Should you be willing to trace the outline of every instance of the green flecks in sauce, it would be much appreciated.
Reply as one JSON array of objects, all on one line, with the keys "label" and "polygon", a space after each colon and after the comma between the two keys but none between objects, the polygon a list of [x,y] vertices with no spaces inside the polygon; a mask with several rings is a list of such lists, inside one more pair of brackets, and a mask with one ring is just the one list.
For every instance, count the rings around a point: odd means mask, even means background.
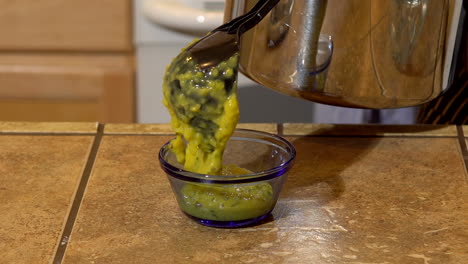
[{"label": "green flecks in sauce", "polygon": [[207,70],[201,69],[189,55],[182,57],[177,57],[167,69],[163,84],[164,102],[172,117],[171,124],[177,136],[171,143],[170,147],[176,155],[178,161],[182,164],[186,170],[199,173],[214,174],[219,174],[222,167],[222,155],[227,141],[235,129],[239,116],[239,111],[237,99],[237,79],[238,53],[227,60]]},{"label": "green flecks in sauce", "polygon": [[[251,172],[235,166],[222,167],[222,156],[227,142],[236,127],[239,116],[239,109],[237,99],[237,83],[238,53],[208,70],[202,70],[190,56],[177,57],[167,69],[163,83],[164,103],[172,117],[171,122],[172,127],[176,134],[176,138],[170,142],[170,148],[176,156],[179,163],[183,164],[185,170],[204,174],[231,175],[247,174]],[[219,185],[185,184],[177,198],[181,209],[190,215],[201,218],[222,221],[232,221],[249,219],[261,216],[269,212],[273,206],[274,201],[272,186],[266,182],[247,185]]]},{"label": "green flecks in sauce", "polygon": [[273,206],[273,191],[271,185],[267,183],[261,183],[259,184],[236,186],[225,185],[219,186],[208,186],[200,184],[185,184],[181,191],[181,197],[179,197],[179,203],[183,211],[193,216],[204,219],[220,221],[233,221],[249,219],[261,216],[269,212]]}]

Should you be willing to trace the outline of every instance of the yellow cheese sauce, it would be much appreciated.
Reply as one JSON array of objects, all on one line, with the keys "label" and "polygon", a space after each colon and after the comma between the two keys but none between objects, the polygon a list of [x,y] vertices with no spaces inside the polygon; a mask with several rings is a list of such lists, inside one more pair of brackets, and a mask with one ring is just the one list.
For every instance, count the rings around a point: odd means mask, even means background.
[{"label": "yellow cheese sauce", "polygon": [[208,186],[200,184],[185,184],[181,191],[183,195],[178,199],[182,199],[179,202],[183,211],[193,216],[204,219],[220,221],[235,221],[255,218],[268,213],[273,206],[273,191],[271,185],[267,183],[261,183],[241,187],[235,186],[231,187],[223,186],[219,187],[215,186]]},{"label": "yellow cheese sauce", "polygon": [[[222,166],[222,157],[227,142],[233,133],[237,124],[239,116],[239,110],[237,98],[237,81],[238,53],[227,60],[208,70],[203,70],[199,68],[191,57],[177,57],[167,69],[163,83],[164,103],[172,117],[171,124],[177,136],[170,143],[170,149],[176,156],[178,162],[184,165],[185,170],[202,174],[219,175],[237,175],[253,173],[234,165]],[[178,202],[182,210],[188,214],[199,218],[220,221],[232,221],[250,219],[267,214],[274,205],[273,188],[269,183],[255,183],[239,185],[232,185],[186,183],[177,196]]]},{"label": "yellow cheese sauce", "polygon": [[[273,206],[273,189],[271,185],[267,183],[260,183],[237,185],[211,185],[191,183],[183,186],[181,190],[182,195],[178,197],[182,210],[190,215],[203,219],[221,221],[234,221],[254,218],[265,214],[269,212]],[[223,166],[221,175],[233,175],[248,174],[252,172],[233,165]]]},{"label": "yellow cheese sauce", "polygon": [[164,103],[172,117],[171,122],[172,127],[176,134],[176,138],[170,143],[170,148],[175,154],[179,163],[183,164],[185,170],[204,174],[219,174],[222,169],[222,157],[226,143],[235,129],[239,116],[239,110],[237,98],[237,78],[238,56],[237,54],[209,70],[203,70],[199,68],[191,57],[176,58],[166,71],[163,83]]}]

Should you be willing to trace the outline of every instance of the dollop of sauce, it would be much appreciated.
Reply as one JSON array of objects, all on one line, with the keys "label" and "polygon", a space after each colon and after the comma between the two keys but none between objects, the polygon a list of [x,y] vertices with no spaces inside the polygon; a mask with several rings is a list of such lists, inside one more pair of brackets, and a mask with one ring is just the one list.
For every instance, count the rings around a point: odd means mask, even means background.
[{"label": "dollop of sauce", "polygon": [[[190,215],[203,219],[221,221],[235,221],[255,218],[268,213],[274,207],[273,190],[271,185],[267,183],[258,183],[238,185],[211,185],[190,183],[183,186],[181,190],[181,195],[178,199],[183,211]],[[248,174],[252,172],[234,165],[223,166],[222,175],[235,175]]]},{"label": "dollop of sauce", "polygon": [[243,186],[208,186],[201,184],[187,184],[183,186],[179,203],[183,211],[193,216],[203,219],[221,221],[235,221],[255,218],[267,214],[273,207],[273,190],[271,185],[267,183],[256,184]]},{"label": "dollop of sauce", "polygon": [[[182,53],[167,68],[163,83],[164,103],[172,117],[171,124],[177,136],[170,143],[170,149],[176,156],[178,162],[183,165],[185,170],[202,174],[221,175],[239,175],[253,173],[234,165],[222,166],[222,158],[226,144],[233,133],[237,124],[239,116],[239,110],[237,98],[237,87],[238,53],[208,70],[201,69],[189,55]],[[234,221],[254,218],[268,213],[274,206],[273,187],[267,183],[254,183],[239,185],[202,184],[186,183],[176,195],[179,205],[185,213],[200,218],[221,221]]]},{"label": "dollop of sauce", "polygon": [[239,117],[239,110],[237,98],[237,83],[238,53],[216,66],[208,69],[201,69],[189,54],[182,53],[182,57],[176,57],[168,67],[163,82],[164,104],[172,117],[171,122],[172,127],[176,134],[176,138],[170,142],[170,148],[176,156],[179,163],[183,164],[185,170],[204,174],[220,175],[222,169],[222,157],[226,143],[234,131]]}]

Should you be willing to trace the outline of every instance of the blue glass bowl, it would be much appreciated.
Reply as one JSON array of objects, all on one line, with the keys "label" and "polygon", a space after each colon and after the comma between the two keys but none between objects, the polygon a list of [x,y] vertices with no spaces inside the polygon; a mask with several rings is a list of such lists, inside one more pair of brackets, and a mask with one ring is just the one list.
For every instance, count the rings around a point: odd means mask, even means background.
[{"label": "blue glass bowl", "polygon": [[255,224],[268,217],[275,206],[289,170],[292,166],[295,156],[295,150],[292,144],[281,137],[268,133],[244,129],[237,129],[228,142],[223,157],[223,164],[234,165],[252,172],[248,174],[227,176],[198,174],[184,170],[182,165],[178,163],[174,155],[169,149],[169,142],[162,146],[159,153],[159,159],[161,167],[166,173],[179,206],[184,213],[199,223],[207,226],[218,227],[238,227]]}]

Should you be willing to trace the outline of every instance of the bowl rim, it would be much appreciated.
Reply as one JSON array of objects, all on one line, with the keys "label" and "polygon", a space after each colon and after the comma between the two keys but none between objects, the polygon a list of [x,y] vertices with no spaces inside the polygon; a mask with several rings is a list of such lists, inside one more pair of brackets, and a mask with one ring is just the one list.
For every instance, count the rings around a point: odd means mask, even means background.
[{"label": "bowl rim", "polygon": [[[184,181],[215,184],[223,184],[246,183],[263,181],[275,178],[287,173],[293,164],[296,156],[296,151],[294,146],[289,141],[278,135],[262,131],[250,129],[236,128],[234,132],[248,133],[271,138],[280,142],[286,146],[286,150],[289,154],[289,158],[284,162],[272,168],[259,172],[247,174],[228,176],[203,174],[192,172],[176,167],[165,160],[164,155],[167,151],[171,151],[167,147],[170,143],[172,139],[167,142],[160,148],[159,155],[159,160],[161,168],[166,172],[168,176],[171,176]],[[236,138],[236,136],[231,136],[231,138]]]}]

